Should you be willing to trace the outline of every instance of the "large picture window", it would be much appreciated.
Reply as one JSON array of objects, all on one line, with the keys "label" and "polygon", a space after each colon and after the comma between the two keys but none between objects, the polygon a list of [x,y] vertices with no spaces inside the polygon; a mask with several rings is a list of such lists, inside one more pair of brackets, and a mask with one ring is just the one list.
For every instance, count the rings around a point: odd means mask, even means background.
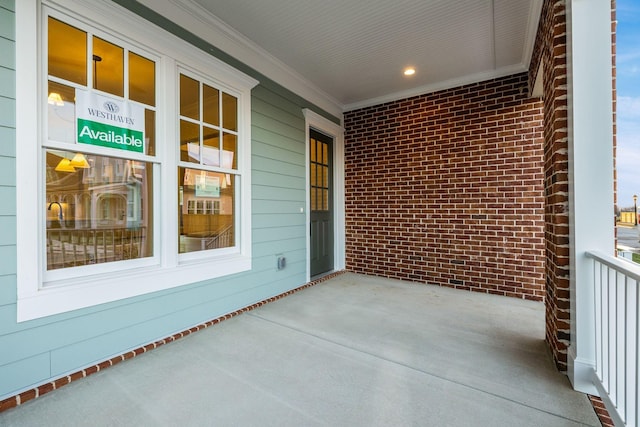
[{"label": "large picture window", "polygon": [[251,89],[258,82],[217,59],[111,3],[70,0],[22,0],[16,4],[16,49],[22,53],[17,57],[16,162],[20,170],[37,170],[17,182],[18,321],[22,321],[234,274],[251,269],[251,238],[250,107]]},{"label": "large picture window", "polygon": [[[149,257],[153,256],[153,156],[155,152],[155,120],[156,108],[155,61],[96,35],[48,15],[47,20],[47,117],[46,138],[43,144],[45,162],[46,256],[46,269],[52,270]],[[141,161],[131,156],[132,152],[146,155],[149,161]],[[106,147],[110,150],[110,157],[98,153]]]}]

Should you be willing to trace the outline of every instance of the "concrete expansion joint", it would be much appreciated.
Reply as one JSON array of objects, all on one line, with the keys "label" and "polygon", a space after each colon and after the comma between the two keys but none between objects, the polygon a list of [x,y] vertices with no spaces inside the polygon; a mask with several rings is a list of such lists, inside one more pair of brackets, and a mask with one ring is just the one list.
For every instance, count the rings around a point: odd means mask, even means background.
[{"label": "concrete expansion joint", "polygon": [[[343,343],[297,328],[279,322],[254,313],[250,316],[285,329],[299,333],[303,335],[317,339],[329,344],[387,363],[403,368],[434,378],[477,392],[491,396],[498,399],[548,414],[557,417],[574,422],[575,420],[554,412],[496,392],[456,380],[431,371],[410,365],[407,363],[377,354],[372,353],[366,350],[347,343]],[[558,342],[566,343],[566,340],[557,339]],[[563,350],[562,354],[566,353]]]}]

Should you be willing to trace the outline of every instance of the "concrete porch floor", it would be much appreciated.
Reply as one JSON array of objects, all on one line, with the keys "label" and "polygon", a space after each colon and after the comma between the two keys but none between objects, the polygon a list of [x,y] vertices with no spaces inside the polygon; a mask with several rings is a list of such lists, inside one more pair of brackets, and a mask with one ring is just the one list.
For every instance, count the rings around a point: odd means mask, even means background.
[{"label": "concrete porch floor", "polygon": [[586,396],[572,390],[567,378],[555,370],[544,344],[544,306],[540,303],[345,273],[315,286],[203,330],[75,382],[0,414],[0,425],[7,426],[429,426],[600,426],[599,422]]}]

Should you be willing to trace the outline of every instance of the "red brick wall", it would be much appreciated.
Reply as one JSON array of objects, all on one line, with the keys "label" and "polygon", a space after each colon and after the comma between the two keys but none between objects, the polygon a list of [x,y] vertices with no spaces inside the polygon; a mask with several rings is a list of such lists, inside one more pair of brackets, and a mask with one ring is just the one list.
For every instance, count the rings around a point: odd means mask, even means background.
[{"label": "red brick wall", "polygon": [[528,98],[528,74],[524,73],[345,113],[346,245],[347,269],[354,272],[535,300],[544,299],[544,192],[542,118],[542,102]]},{"label": "red brick wall", "polygon": [[[568,133],[566,42],[566,9],[564,0],[544,0],[530,71],[537,70],[541,62],[543,66],[544,96],[544,169],[545,212],[546,267],[545,279],[546,323],[546,338],[552,353],[555,363],[559,370],[567,371],[567,348],[570,343],[570,296],[569,291],[570,279],[568,172]],[[536,77],[530,72],[530,78]]]}]

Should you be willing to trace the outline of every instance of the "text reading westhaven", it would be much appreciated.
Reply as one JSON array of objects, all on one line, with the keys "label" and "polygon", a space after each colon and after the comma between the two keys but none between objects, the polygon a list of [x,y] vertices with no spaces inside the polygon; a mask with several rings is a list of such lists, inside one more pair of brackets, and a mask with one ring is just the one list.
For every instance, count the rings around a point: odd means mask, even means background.
[{"label": "text reading westhaven", "polygon": [[103,111],[98,110],[91,108],[86,108],[90,116],[93,116],[98,118],[110,120],[116,122],[123,123],[132,126],[136,125],[133,118],[123,116]]}]

